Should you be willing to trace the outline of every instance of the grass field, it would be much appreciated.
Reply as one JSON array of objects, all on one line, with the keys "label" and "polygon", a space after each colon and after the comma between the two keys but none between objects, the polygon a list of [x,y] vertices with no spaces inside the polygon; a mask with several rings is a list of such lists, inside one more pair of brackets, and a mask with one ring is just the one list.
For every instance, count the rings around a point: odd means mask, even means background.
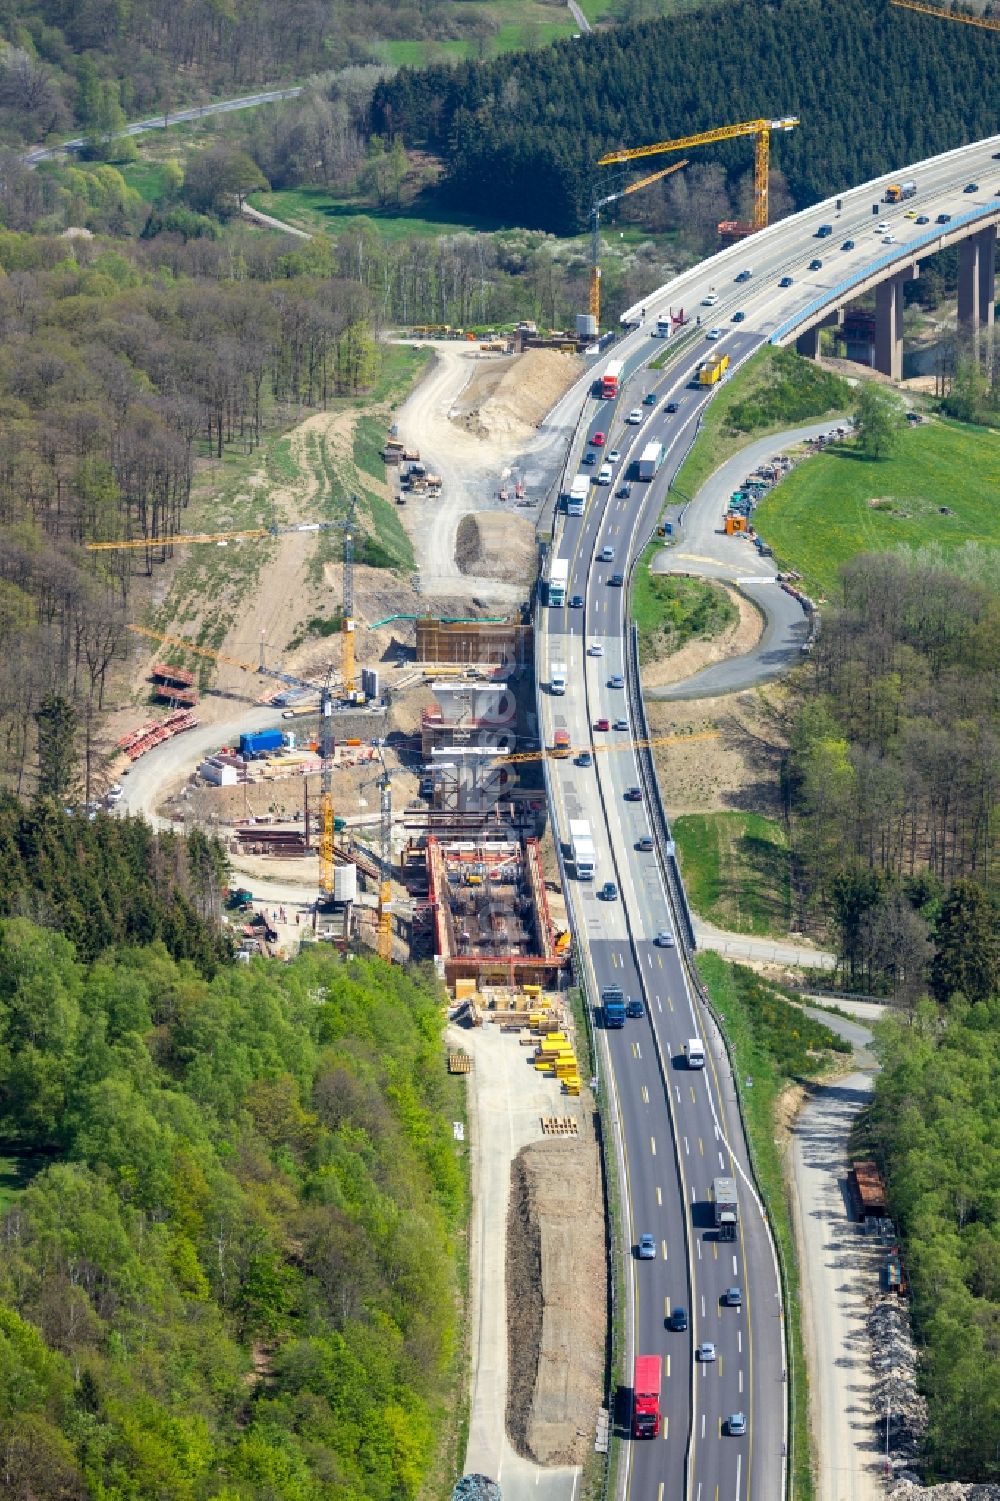
[{"label": "grass field", "polygon": [[786,936],[791,926],[790,854],[784,829],[778,821],[740,811],[678,816],[672,823],[685,884],[692,907],[708,921],[725,930],[756,935]]},{"label": "grass field", "polygon": [[361,221],[368,222],[383,239],[398,240],[454,234],[464,230],[489,232],[511,226],[443,209],[437,205],[424,217],[415,203],[400,207],[377,207],[362,199],[332,194],[324,189],[309,187],[250,194],[248,201],[252,207],[308,232],[342,233]]},{"label": "grass field", "polygon": [[1000,504],[1000,433],[935,419],[902,434],[896,455],[889,459],[868,462],[846,446],[814,457],[791,473],[759,507],[755,518],[759,532],[774,549],[777,561],[800,570],[810,592],[822,595],[836,590],[838,566],[859,552],[935,543],[947,554],[970,541],[996,547],[1000,533],[996,522]]},{"label": "grass field", "polygon": [[[718,391],[706,409],[701,433],[675,479],[673,488],[691,498],[718,467],[753,439],[829,414],[846,411],[846,405],[831,406],[825,398],[828,387],[825,381],[816,388],[815,381],[816,366],[811,362],[767,345]],[[785,398],[773,402],[774,419],[746,429],[739,429],[732,424],[733,408],[748,408],[779,386],[786,389]],[[814,400],[803,399],[812,391],[816,392]]]},{"label": "grass field", "polygon": [[736,608],[724,592],[711,584],[694,579],[652,574],[647,563],[660,550],[658,544],[653,544],[636,568],[631,600],[631,612],[639,630],[640,662],[647,663],[678,649],[696,637],[711,638],[736,621]]}]

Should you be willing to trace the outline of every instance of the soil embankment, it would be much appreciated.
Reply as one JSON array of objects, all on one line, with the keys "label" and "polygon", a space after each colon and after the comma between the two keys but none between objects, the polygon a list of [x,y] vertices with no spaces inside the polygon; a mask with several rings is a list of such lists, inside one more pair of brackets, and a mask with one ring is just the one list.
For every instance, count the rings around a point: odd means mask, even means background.
[{"label": "soil embankment", "polygon": [[586,1116],[581,1115],[579,1138],[538,1142],[523,1149],[513,1164],[507,1228],[508,1385],[507,1424],[509,1438],[518,1452],[542,1465],[582,1464],[593,1445],[594,1420],[602,1399],[607,1296],[604,1226],[595,1208],[603,1202],[598,1146]]}]

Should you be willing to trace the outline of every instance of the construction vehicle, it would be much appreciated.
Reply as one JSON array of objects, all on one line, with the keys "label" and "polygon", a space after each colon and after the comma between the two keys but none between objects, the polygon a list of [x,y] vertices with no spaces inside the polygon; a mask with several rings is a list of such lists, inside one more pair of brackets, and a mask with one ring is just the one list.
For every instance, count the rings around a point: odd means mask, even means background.
[{"label": "construction vehicle", "polygon": [[738,1219],[738,1204],[735,1178],[719,1176],[713,1180],[712,1191],[712,1198],[714,1209],[714,1223],[719,1240],[731,1241],[736,1239]]},{"label": "construction vehicle", "polygon": [[719,382],[729,369],[730,359],[729,354],[721,354],[704,361],[698,369],[698,383],[703,386],[713,385]]},{"label": "construction vehicle", "polygon": [[253,901],[253,895],[249,889],[240,887],[230,890],[226,899],[227,907],[234,910],[245,912],[252,909]]},{"label": "construction vehicle", "polygon": [[608,985],[603,988],[601,994],[601,1004],[604,1029],[619,1029],[624,1027],[626,1018],[626,999],[622,987],[615,985]]},{"label": "construction vehicle", "polygon": [[659,1356],[647,1355],[636,1355],[633,1387],[633,1409],[632,1432],[634,1438],[655,1438],[659,1435],[661,1418],[660,1401],[662,1370],[662,1361]]},{"label": "construction vehicle", "polygon": [[569,733],[566,729],[555,730],[552,751],[552,759],[568,759],[571,755],[571,745]]},{"label": "construction vehicle", "polygon": [[915,181],[907,180],[899,184],[892,184],[887,187],[882,200],[889,204],[893,204],[910,199],[916,195],[917,189]]},{"label": "construction vehicle", "polygon": [[331,687],[333,671],[331,666],[321,687],[295,675],[267,667],[264,658],[264,644],[262,636],[260,659],[256,665],[215,651],[179,637],[170,636],[133,623],[128,630],[165,644],[184,650],[198,657],[235,666],[241,670],[266,676],[319,695],[320,734],[318,747],[321,760],[321,829],[319,847],[319,898],[320,902],[332,899],[334,890],[334,839],[335,825],[332,792],[332,776],[334,748],[332,713],[333,697]]},{"label": "construction vehicle", "polygon": [[[665,169],[660,170],[603,197],[594,201],[591,210],[591,262],[589,304],[589,312],[599,327],[601,309],[600,236],[599,232],[600,210],[609,204],[634,193],[687,166],[687,161],[683,160]],[[575,345],[568,344],[563,348],[570,353],[575,352]]]},{"label": "construction vehicle", "polygon": [[788,132],[800,123],[797,117],[787,116],[771,119],[759,119],[721,127],[670,141],[608,153],[597,161],[599,166],[618,164],[665,152],[683,150],[746,136],[755,137],[754,194],[752,222],[724,221],[718,225],[720,235],[729,240],[743,238],[768,225],[769,144],[771,132]]}]

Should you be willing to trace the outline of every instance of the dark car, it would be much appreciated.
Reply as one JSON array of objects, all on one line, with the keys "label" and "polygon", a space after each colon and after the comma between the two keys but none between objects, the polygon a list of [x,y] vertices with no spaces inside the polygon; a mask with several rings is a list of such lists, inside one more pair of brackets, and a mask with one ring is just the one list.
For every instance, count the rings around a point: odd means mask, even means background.
[{"label": "dark car", "polygon": [[596,463],[597,455],[592,451],[588,451],[583,458],[583,463],[586,465],[592,465]]},{"label": "dark car", "polygon": [[974,193],[979,191],[979,184],[975,182],[968,182],[963,190],[964,193],[969,194]]},{"label": "dark car", "polygon": [[781,278],[779,282],[779,288],[785,288],[790,287],[793,283],[793,277],[786,275]]},{"label": "dark car", "polygon": [[747,283],[751,278],[751,274],[750,270],[746,269],[738,273],[735,279],[735,283]]},{"label": "dark car", "polygon": [[630,498],[632,486],[630,482],[624,481],[618,488],[616,492],[617,496],[621,498]]},{"label": "dark car", "polygon": [[593,764],[593,759],[592,754],[588,751],[581,751],[576,758],[576,766],[583,768],[590,768]]},{"label": "dark car", "polygon": [[686,1309],[682,1306],[677,1305],[672,1309],[667,1321],[669,1329],[674,1332],[686,1332],[688,1328],[688,1317]]},{"label": "dark car", "polygon": [[809,269],[812,271],[816,271],[822,268],[823,263],[821,259],[815,258],[809,263]]},{"label": "dark car", "polygon": [[622,587],[624,583],[624,576],[620,573],[614,573],[609,577],[608,582],[609,586],[614,587]]},{"label": "dark car", "polygon": [[570,597],[569,602],[569,608],[580,609],[584,608],[584,600],[582,596],[578,594],[575,594]]},{"label": "dark car", "polygon": [[945,224],[951,222],[951,213],[943,212],[938,214],[936,222],[939,224]]},{"label": "dark car", "polygon": [[655,391],[651,391],[646,393],[643,398],[643,404],[649,406],[654,406],[657,399]]},{"label": "dark car", "polygon": [[641,788],[637,786],[632,786],[627,788],[624,794],[624,800],[632,802],[638,802],[642,800],[642,795]]},{"label": "dark car", "polygon": [[626,1006],[626,1015],[630,1018],[642,1018],[646,1012],[641,997],[629,997]]},{"label": "dark car", "polygon": [[618,897],[618,890],[617,885],[613,882],[607,880],[600,889],[598,894],[600,898],[605,901],[617,901]]},{"label": "dark car", "polygon": [[855,249],[855,243],[852,239],[848,239],[843,242],[841,249],[846,252]]},{"label": "dark car", "polygon": [[669,414],[675,414],[679,409],[679,404],[675,401],[668,401],[664,407],[664,411]]},{"label": "dark car", "polygon": [[930,221],[927,215],[922,214],[917,216],[915,223],[918,225],[927,225]]},{"label": "dark car", "polygon": [[732,322],[739,323],[745,320],[745,314],[742,310],[735,312],[732,316]]}]

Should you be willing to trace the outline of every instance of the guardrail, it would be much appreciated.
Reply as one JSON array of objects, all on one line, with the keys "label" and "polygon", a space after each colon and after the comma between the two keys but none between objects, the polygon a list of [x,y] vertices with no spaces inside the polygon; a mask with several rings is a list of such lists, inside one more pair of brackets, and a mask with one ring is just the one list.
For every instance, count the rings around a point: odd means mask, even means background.
[{"label": "guardrail", "polygon": [[952,217],[947,224],[940,225],[878,258],[812,301],[777,327],[768,339],[770,344],[777,345],[788,335],[796,330],[802,331],[801,325],[815,314],[828,309],[832,303],[840,302],[851,289],[870,281],[873,275],[897,262],[904,263],[918,251],[926,248],[958,228],[996,215],[1000,210],[994,202]]},{"label": "guardrail", "polygon": [[[651,747],[637,748],[637,761],[646,804],[652,815],[657,853],[675,915],[681,917],[679,950],[686,972],[699,999],[709,1012],[722,1039],[734,1084],[738,1110],[746,1144],[748,1165],[758,1199],[763,1204],[762,1182],[747,1121],[742,1085],[725,1024],[697,970],[692,920],[661,795]],[[787,1317],[782,1318],[787,1383],[786,1440],[784,1459],[783,1494],[793,1501],[794,1488],[795,1390],[794,1350]],[[626,681],[635,738],[649,739],[639,671],[637,626],[630,626],[626,663]],[[782,1249],[766,1216],[764,1222],[778,1270],[783,1311],[789,1304],[789,1285]]]}]

